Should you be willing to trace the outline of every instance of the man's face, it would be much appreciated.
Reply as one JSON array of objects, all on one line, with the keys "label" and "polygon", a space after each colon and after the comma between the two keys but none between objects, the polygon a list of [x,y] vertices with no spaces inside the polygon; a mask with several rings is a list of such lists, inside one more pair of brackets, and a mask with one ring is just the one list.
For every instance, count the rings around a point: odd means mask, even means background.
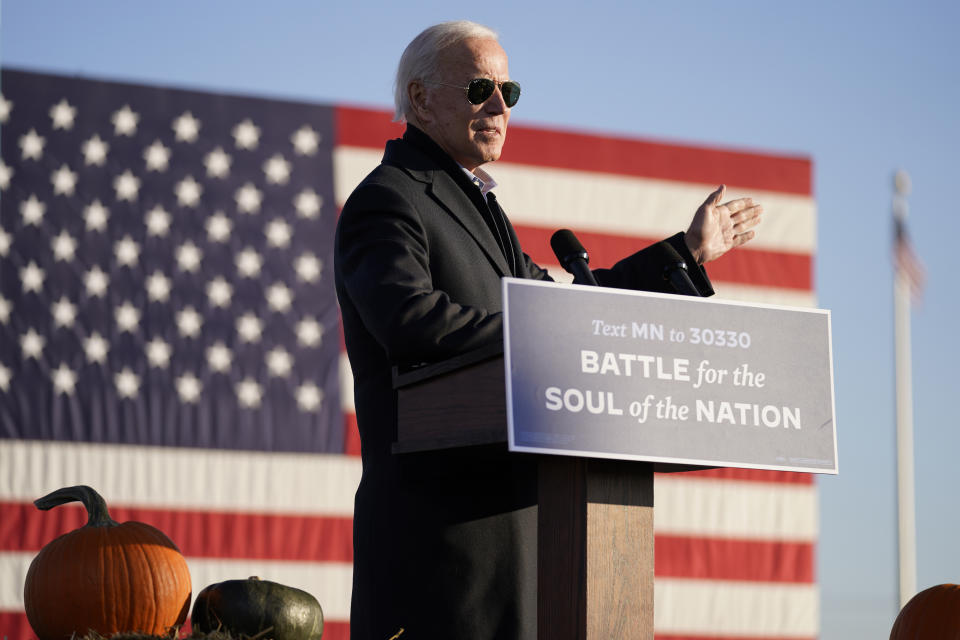
[{"label": "man's face", "polygon": [[507,56],[501,46],[493,39],[469,39],[449,48],[443,56],[437,76],[428,80],[457,86],[453,87],[426,83],[423,88],[424,94],[423,108],[417,112],[419,122],[425,132],[459,163],[471,171],[479,165],[499,159],[505,139],[510,110],[505,104],[499,88],[481,105],[469,104],[464,88],[474,78],[488,78],[501,83],[509,79]]}]

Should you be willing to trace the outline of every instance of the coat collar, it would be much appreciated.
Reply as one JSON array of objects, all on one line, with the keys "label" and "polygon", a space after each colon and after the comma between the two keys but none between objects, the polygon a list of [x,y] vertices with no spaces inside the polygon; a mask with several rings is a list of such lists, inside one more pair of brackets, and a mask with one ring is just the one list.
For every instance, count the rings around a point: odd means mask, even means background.
[{"label": "coat collar", "polygon": [[475,190],[478,198],[483,199],[476,186],[472,184],[459,165],[422,131],[409,124],[403,138],[388,141],[382,163],[400,168],[414,179],[425,185],[426,193],[436,201],[464,227],[484,252],[501,277],[511,275],[511,271],[500,247],[478,210],[481,203],[474,202],[467,189]]}]

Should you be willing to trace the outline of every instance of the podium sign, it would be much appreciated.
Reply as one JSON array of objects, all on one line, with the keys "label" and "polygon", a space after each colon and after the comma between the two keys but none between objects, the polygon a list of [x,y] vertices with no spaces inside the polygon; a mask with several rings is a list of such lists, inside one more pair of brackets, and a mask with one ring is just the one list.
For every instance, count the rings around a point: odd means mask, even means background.
[{"label": "podium sign", "polygon": [[838,473],[829,311],[743,303],[507,278],[503,280],[505,363],[509,449],[515,451],[671,463],[828,473]]}]

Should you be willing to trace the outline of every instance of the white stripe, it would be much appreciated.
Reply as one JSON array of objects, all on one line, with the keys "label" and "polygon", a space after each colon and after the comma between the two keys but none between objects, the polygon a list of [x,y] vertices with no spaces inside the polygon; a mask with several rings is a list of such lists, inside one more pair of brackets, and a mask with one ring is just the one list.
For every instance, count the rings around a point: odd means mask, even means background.
[{"label": "white stripe", "polygon": [[816,486],[812,484],[807,485],[728,480],[677,476],[682,474],[662,474],[655,477],[655,533],[662,534],[808,542],[815,542],[818,534],[818,506]]},{"label": "white stripe", "polygon": [[770,304],[784,306],[812,308],[817,308],[817,301],[816,294],[812,291],[785,288],[756,286],[722,281],[711,280],[716,294],[714,299],[721,299],[745,302]]},{"label": "white stripe", "polygon": [[361,464],[357,457],[338,455],[296,454],[41,441],[0,440],[0,500],[31,501],[61,487],[84,484],[94,487],[111,504],[163,508],[276,513],[307,513],[352,516],[354,494],[360,478]]},{"label": "white stripe", "polygon": [[[816,295],[811,291],[775,287],[753,286],[710,279],[715,291],[714,299],[719,299],[797,307],[816,308]],[[541,264],[555,281],[570,284],[574,277],[557,264]]]},{"label": "white stripe", "polygon": [[819,634],[819,593],[817,585],[672,579],[659,578],[655,581],[654,628],[657,634],[698,635],[713,637],[734,636],[753,636],[787,638],[816,638]]},{"label": "white stripe", "polygon": [[354,382],[351,366],[346,352],[341,352],[339,358],[339,377],[341,400],[341,411],[348,413],[355,413]]},{"label": "white stripe", "polygon": [[[495,169],[498,199],[505,205],[513,223],[554,228],[567,227],[604,233],[666,237],[686,228],[698,207],[716,186],[694,183],[548,168],[508,163],[497,163]],[[756,248],[783,250],[813,254],[816,247],[816,209],[812,197],[772,191],[740,188],[728,185],[726,201],[749,195],[764,206],[764,218],[751,245]],[[364,148],[341,146],[334,149],[334,181],[336,201],[340,207],[355,187],[380,161],[383,152]]]},{"label": "white stripe", "polygon": [[[286,562],[255,560],[228,560],[188,557],[187,561],[191,575],[193,598],[206,586],[229,579],[243,579],[253,576],[304,590],[317,598],[327,620],[348,621],[352,588],[352,566],[345,563],[324,563]],[[36,553],[30,552],[0,552],[0,610],[23,610],[23,588],[27,571]]]}]

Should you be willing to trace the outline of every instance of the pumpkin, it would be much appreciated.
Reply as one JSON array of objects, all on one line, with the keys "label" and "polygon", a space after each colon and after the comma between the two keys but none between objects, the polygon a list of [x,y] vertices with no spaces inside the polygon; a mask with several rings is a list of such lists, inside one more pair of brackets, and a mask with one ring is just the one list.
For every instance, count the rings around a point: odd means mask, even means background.
[{"label": "pumpkin", "polygon": [[244,580],[230,580],[206,586],[197,596],[191,618],[192,629],[204,632],[225,631],[234,635],[255,636],[277,640],[320,640],[323,630],[323,613],[319,603],[312,595],[302,590],[255,577]]},{"label": "pumpkin", "polygon": [[960,640],[960,584],[941,584],[922,591],[909,600],[900,612],[894,623],[889,640]]},{"label": "pumpkin", "polygon": [[189,609],[191,594],[191,580],[186,562],[173,542],[159,530],[145,523],[129,522],[119,524],[110,518],[104,499],[89,486],[77,486],[60,489],[35,501],[37,508],[45,510],[73,501],[82,501],[88,515],[87,524],[52,541],[42,548],[29,567],[24,588],[24,602],[28,621],[40,640],[66,640],[74,634],[82,637],[92,630],[106,637],[119,632],[136,632],[155,635],[167,634],[172,628],[183,624]]}]

